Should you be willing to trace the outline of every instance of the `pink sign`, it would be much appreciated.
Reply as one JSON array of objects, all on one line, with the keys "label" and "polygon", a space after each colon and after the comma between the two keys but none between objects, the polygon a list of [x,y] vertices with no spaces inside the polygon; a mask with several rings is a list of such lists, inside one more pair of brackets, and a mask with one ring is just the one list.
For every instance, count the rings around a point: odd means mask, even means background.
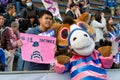
[{"label": "pink sign", "polygon": [[37,63],[43,63],[48,64],[46,63],[51,63],[54,59],[55,50],[56,38],[47,36],[41,36],[29,34],[20,33],[20,37],[23,43],[23,46],[21,47],[22,55],[23,60]]}]

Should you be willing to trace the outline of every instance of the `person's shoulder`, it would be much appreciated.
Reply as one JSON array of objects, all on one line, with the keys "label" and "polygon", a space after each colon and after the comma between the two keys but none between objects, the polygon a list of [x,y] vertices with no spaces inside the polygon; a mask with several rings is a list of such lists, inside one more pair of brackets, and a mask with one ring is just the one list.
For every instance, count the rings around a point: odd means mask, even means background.
[{"label": "person's shoulder", "polygon": [[7,33],[11,33],[12,31],[12,29],[11,28],[7,26],[7,27],[2,28],[1,33],[6,34]]},{"label": "person's shoulder", "polygon": [[10,15],[8,13],[4,13],[3,16],[6,17]]},{"label": "person's shoulder", "polygon": [[30,28],[25,32],[31,34],[35,34],[36,30],[37,32],[37,27],[39,26],[37,26],[33,28]]},{"label": "person's shoulder", "polygon": [[34,28],[30,28],[25,32],[31,34],[36,30]]},{"label": "person's shoulder", "polygon": [[28,7],[24,7],[21,11],[21,12],[25,12],[27,8]]},{"label": "person's shoulder", "polygon": [[66,13],[71,13],[73,11],[70,10]]}]

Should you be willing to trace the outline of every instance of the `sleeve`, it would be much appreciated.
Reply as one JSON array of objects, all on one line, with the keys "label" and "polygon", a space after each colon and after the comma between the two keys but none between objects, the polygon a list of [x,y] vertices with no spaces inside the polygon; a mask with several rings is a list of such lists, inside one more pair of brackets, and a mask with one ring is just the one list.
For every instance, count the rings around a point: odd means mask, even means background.
[{"label": "sleeve", "polygon": [[5,26],[9,26],[13,20],[14,22],[16,17],[14,16],[9,17],[9,15],[7,13],[5,16],[4,14],[5,22]]},{"label": "sleeve", "polygon": [[25,32],[29,34],[34,34],[35,30],[32,28],[28,30]]},{"label": "sleeve", "polygon": [[94,25],[95,23],[94,27],[99,28],[104,28],[106,25],[106,19],[103,17],[102,16],[101,23],[95,20]]},{"label": "sleeve", "polygon": [[[6,31],[7,37],[6,35],[7,46],[8,50],[11,50],[17,47],[18,46],[17,41],[15,37],[16,36],[12,31],[12,30],[8,28]],[[10,49],[9,47],[10,45]]]},{"label": "sleeve", "polygon": [[23,8],[21,12],[21,16],[19,17],[24,18],[26,17],[26,8]]},{"label": "sleeve", "polygon": [[38,8],[36,8],[36,13],[37,17],[39,17],[40,11],[40,9]]},{"label": "sleeve", "polygon": [[10,32],[8,28],[2,33],[3,38],[2,42],[3,46],[4,49],[11,50],[13,49],[12,45],[10,41],[11,34],[10,33]]},{"label": "sleeve", "polygon": [[3,49],[1,47],[0,50],[0,62],[5,65],[6,63],[5,54]]},{"label": "sleeve", "polygon": [[70,8],[70,4],[72,3],[72,0],[68,0],[67,7],[68,8]]},{"label": "sleeve", "polygon": [[70,17],[74,18],[74,17],[71,11],[68,11],[66,14],[66,16],[70,16]]},{"label": "sleeve", "polygon": [[113,56],[112,53],[109,57],[105,57],[101,56],[100,57],[101,62],[104,68],[111,68],[111,67],[113,63]]},{"label": "sleeve", "polygon": [[70,63],[69,62],[63,65],[58,63],[59,62],[55,62],[54,65],[54,70],[55,72],[60,74],[63,73],[68,72],[70,68],[69,69],[70,65],[69,67]]},{"label": "sleeve", "polygon": [[18,45],[17,40],[17,36],[19,36],[19,33],[15,35],[12,30],[9,30],[10,40],[10,42],[13,48],[16,48]]}]

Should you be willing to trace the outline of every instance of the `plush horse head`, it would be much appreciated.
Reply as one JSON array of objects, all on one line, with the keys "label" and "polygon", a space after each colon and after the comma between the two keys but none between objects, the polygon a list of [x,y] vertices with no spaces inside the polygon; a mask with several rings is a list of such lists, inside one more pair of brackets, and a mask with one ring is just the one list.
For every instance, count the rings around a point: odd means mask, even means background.
[{"label": "plush horse head", "polygon": [[[57,40],[57,43],[56,41],[58,49],[62,50],[60,49],[64,50],[62,49],[68,49],[68,37],[70,33],[70,26],[73,24],[75,24],[84,30],[86,30],[94,40],[95,36],[95,34],[94,29],[90,26],[89,25],[87,22],[89,18],[88,19],[89,15],[88,13],[83,13],[78,19],[74,20],[70,17],[67,17],[64,19],[62,24],[57,23],[53,23],[53,24],[50,29],[54,29]],[[65,52],[60,52],[63,53]]]},{"label": "plush horse head", "polygon": [[71,47],[71,48],[77,55],[86,56],[90,55],[93,51],[95,47],[95,45],[94,41],[87,31],[79,27],[78,25],[74,24],[72,26],[71,24],[70,32],[68,40],[68,42]]}]

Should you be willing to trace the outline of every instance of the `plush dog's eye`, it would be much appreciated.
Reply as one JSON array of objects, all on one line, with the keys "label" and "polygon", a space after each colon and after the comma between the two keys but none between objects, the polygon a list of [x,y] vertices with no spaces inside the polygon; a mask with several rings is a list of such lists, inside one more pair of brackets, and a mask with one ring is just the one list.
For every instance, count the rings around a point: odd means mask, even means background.
[{"label": "plush dog's eye", "polygon": [[74,37],[73,40],[74,41],[78,38]]},{"label": "plush dog's eye", "polygon": [[88,37],[88,35],[86,34],[83,35],[86,37]]}]

